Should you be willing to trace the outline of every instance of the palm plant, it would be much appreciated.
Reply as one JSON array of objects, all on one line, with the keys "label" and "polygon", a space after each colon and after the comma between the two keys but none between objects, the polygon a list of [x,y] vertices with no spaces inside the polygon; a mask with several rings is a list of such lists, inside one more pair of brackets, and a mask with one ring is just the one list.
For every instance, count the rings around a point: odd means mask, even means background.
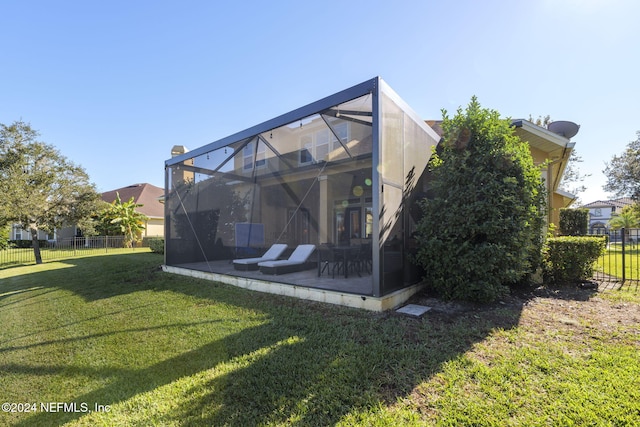
[{"label": "palm plant", "polygon": [[141,233],[145,228],[145,222],[149,217],[135,210],[143,205],[135,203],[133,197],[126,202],[122,202],[119,193],[116,193],[116,199],[99,214],[99,219],[100,225],[98,229],[108,235],[113,235],[117,234],[124,235],[124,247],[132,247],[133,243],[138,240]]},{"label": "palm plant", "polygon": [[616,230],[623,229],[625,230],[624,234],[625,240],[632,241],[631,236],[631,229],[637,229],[640,225],[640,219],[633,210],[624,208],[618,215],[611,218],[608,223],[610,230]]},{"label": "palm plant", "polygon": [[637,228],[640,224],[640,220],[635,214],[635,213],[629,210],[624,210],[620,213],[609,220],[608,224],[610,229],[617,230],[623,228],[627,230],[631,228]]}]

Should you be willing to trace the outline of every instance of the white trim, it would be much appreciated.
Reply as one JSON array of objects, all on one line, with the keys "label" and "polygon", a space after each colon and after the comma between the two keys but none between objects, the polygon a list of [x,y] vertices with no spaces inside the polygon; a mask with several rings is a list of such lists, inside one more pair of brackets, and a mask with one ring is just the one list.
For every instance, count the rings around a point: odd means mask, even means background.
[{"label": "white trim", "polygon": [[558,148],[572,148],[576,144],[570,142],[570,140],[553,132],[552,132],[545,128],[537,125],[527,120],[523,119],[515,120],[513,122],[520,121],[521,123],[521,128],[526,131],[532,134],[555,144],[558,145]]},{"label": "white trim", "polygon": [[352,294],[315,288],[305,287],[243,277],[225,275],[163,265],[161,269],[165,272],[212,281],[219,282],[253,291],[261,292],[292,297],[307,300],[332,304],[380,312],[393,309],[401,305],[413,295],[423,289],[425,285],[419,284],[404,288],[382,297],[376,297]]}]

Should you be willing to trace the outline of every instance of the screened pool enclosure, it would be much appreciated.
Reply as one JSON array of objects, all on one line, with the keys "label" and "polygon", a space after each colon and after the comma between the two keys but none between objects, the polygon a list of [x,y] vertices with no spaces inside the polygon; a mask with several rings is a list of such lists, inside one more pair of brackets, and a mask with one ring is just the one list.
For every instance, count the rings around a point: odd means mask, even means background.
[{"label": "screened pool enclosure", "polygon": [[[379,78],[375,78],[195,150],[177,153],[166,164],[165,214],[165,265],[260,281],[374,297],[381,297],[419,282],[422,274],[409,260],[415,246],[412,237],[420,212],[415,201],[422,197],[427,163],[433,147],[440,138]],[[303,245],[313,245],[311,254],[290,268],[273,270],[258,266],[239,269],[233,260],[259,258],[275,244],[287,246],[278,259],[288,259],[292,252]]]}]

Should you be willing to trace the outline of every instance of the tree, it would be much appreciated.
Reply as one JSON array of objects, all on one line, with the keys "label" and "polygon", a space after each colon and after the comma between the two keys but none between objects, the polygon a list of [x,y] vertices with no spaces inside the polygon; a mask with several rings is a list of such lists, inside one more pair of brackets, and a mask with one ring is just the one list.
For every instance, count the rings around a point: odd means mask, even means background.
[{"label": "tree", "polygon": [[4,225],[0,225],[0,250],[7,249],[9,245],[10,226],[6,224]]},{"label": "tree", "polygon": [[133,197],[126,202],[122,202],[119,193],[116,193],[116,198],[111,204],[107,204],[98,214],[98,224],[96,227],[99,232],[108,236],[113,235],[124,235],[124,247],[132,247],[133,243],[138,240],[141,233],[145,228],[145,223],[148,219],[147,216],[137,211],[136,209],[143,206],[142,204],[136,204]]},{"label": "tree", "polygon": [[585,178],[589,177],[591,174],[582,174],[578,167],[578,164],[584,161],[574,148],[571,153],[561,181],[559,185],[559,188],[572,194],[578,195],[586,190],[586,186],[582,184]]},{"label": "tree", "polygon": [[615,230],[625,228],[627,231],[627,235],[630,228],[636,228],[640,224],[640,220],[637,215],[632,206],[627,206],[617,215],[613,216],[608,223],[610,229]]},{"label": "tree", "polygon": [[545,196],[540,171],[534,164],[527,144],[521,141],[514,133],[510,120],[500,118],[499,112],[482,108],[474,96],[466,110],[459,109],[452,119],[443,111],[443,139],[430,162],[433,178],[429,185],[431,197],[422,202],[424,216],[419,223],[417,231],[418,248],[416,260],[425,269],[425,281],[445,298],[481,301],[492,301],[509,291],[508,285],[517,283],[534,270],[540,261]]},{"label": "tree", "polygon": [[86,222],[94,212],[99,195],[84,169],[70,161],[52,146],[36,140],[39,135],[29,124],[22,121],[17,121],[8,126],[0,123],[0,223],[16,223],[31,232],[35,259],[38,264],[42,262],[38,240],[38,230],[52,231],[59,226]]},{"label": "tree", "polygon": [[528,120],[533,123],[539,126],[547,128],[548,126],[552,121],[550,115],[542,116],[538,116],[538,118],[534,120],[530,114]]},{"label": "tree", "polygon": [[635,202],[631,204],[624,207],[621,211],[621,213],[630,213],[634,216],[640,221],[640,202]]},{"label": "tree", "polygon": [[637,137],[635,141],[631,141],[627,146],[626,150],[620,156],[614,155],[610,162],[607,163],[603,172],[607,177],[607,182],[604,186],[605,191],[612,192],[619,196],[628,196],[637,201],[640,200],[640,131],[637,131]]}]

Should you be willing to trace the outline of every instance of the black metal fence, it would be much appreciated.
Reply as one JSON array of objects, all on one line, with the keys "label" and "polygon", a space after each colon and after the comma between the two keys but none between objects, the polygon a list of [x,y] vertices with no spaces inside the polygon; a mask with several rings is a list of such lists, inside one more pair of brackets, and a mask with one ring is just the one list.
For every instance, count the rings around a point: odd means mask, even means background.
[{"label": "black metal fence", "polygon": [[[124,236],[93,236],[91,237],[79,237],[47,241],[41,243],[41,256],[43,261],[52,261],[74,257],[117,252],[131,252],[139,248],[147,245],[143,243],[139,243],[133,248],[124,248]],[[16,265],[36,263],[33,248],[30,244],[28,247],[16,247],[11,244],[9,248],[0,250],[0,268]]]},{"label": "black metal fence", "polygon": [[624,284],[630,282],[640,282],[640,229],[623,229],[616,230],[609,230],[605,233],[608,237],[606,252],[598,261],[596,267],[594,275],[594,280],[601,282],[611,282]]}]

